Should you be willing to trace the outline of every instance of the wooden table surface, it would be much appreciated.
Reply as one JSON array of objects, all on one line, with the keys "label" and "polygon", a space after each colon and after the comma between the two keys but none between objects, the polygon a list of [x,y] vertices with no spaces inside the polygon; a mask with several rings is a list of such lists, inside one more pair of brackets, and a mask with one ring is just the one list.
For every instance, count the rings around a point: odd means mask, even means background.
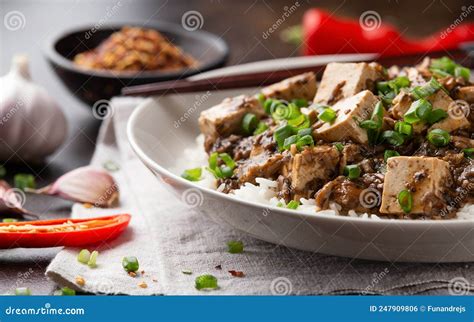
[{"label": "wooden table surface", "polygon": [[[160,1],[156,0],[136,1],[127,0],[75,1],[39,0],[1,0],[0,11],[2,21],[5,14],[14,10],[20,11],[25,17],[24,28],[14,31],[6,29],[4,24],[0,24],[0,71],[2,75],[8,71],[12,55],[25,52],[30,56],[32,77],[39,84],[45,87],[58,101],[66,113],[69,123],[69,138],[63,147],[43,165],[6,164],[9,174],[20,172],[34,172],[40,185],[51,182],[55,178],[65,172],[88,163],[93,152],[95,140],[100,123],[92,115],[90,108],[73,97],[64,87],[45,61],[42,50],[48,37],[67,28],[80,25],[93,25],[99,22],[112,23],[155,21],[167,21],[179,24],[184,13],[190,10],[198,10],[204,18],[203,29],[217,34],[228,42],[231,54],[228,65],[268,59],[299,55],[299,49],[293,45],[282,43],[278,33],[285,28],[299,23],[305,10],[312,7],[321,7],[337,15],[351,16],[357,19],[365,11],[374,10],[380,14],[382,21],[393,23],[408,36],[419,36],[439,30],[455,21],[469,1],[452,0],[404,1],[400,0],[366,1],[343,1],[339,0],[309,1],[267,1],[251,0],[246,1],[224,0]],[[14,250],[0,250],[0,294],[11,293],[16,287],[29,286],[35,294],[50,294],[56,286],[44,277],[44,270],[59,249],[47,249],[37,250],[18,249]],[[39,212],[55,213],[57,217],[67,214],[71,203],[44,197],[28,196],[26,206]],[[298,3],[298,7],[272,35],[265,40],[261,35],[283,14],[285,7]],[[110,14],[113,5],[119,5],[119,9]],[[474,14],[465,18],[472,21]]]}]

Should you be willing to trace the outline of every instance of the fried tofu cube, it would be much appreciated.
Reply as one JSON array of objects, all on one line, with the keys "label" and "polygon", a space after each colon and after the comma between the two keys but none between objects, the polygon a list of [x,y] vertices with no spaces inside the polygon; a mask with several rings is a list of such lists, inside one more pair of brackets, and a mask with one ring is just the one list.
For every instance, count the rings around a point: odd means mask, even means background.
[{"label": "fried tofu cube", "polygon": [[448,162],[442,160],[434,157],[402,156],[388,159],[387,164],[387,171],[385,175],[380,212],[386,214],[403,214],[404,212],[398,201],[398,194],[405,189],[410,191],[413,199],[413,203],[410,214],[431,214],[434,210],[441,211],[445,202],[444,195],[447,188],[452,181]]},{"label": "fried tofu cube", "polygon": [[352,96],[364,90],[374,88],[376,81],[383,78],[381,66],[375,63],[368,64],[364,62],[360,63],[332,63],[328,64],[325,70],[320,84],[314,99],[314,103],[331,105],[341,100]]},{"label": "fried tofu cube", "polygon": [[310,101],[314,98],[316,91],[317,86],[316,83],[316,79],[314,73],[310,72],[288,78],[282,81],[271,85],[262,89],[261,92],[265,97],[269,98],[273,98],[282,99],[288,101],[295,99],[305,99]]},{"label": "fried tofu cube", "polygon": [[353,140],[355,143],[368,144],[368,138],[366,130],[359,126],[359,121],[369,119],[371,116],[378,99],[372,92],[365,90],[356,95],[336,103],[332,108],[337,112],[337,119],[332,123],[325,123],[320,127],[315,129],[313,134],[316,138],[321,139],[327,142],[335,142],[347,139]]},{"label": "fried tofu cube", "polygon": [[265,113],[260,103],[256,98],[242,95],[232,98],[227,98],[221,103],[202,112],[201,113],[199,119],[199,125],[201,132],[206,136],[206,146],[212,145],[218,137],[225,137],[231,134],[240,133],[242,120],[245,114],[252,113],[262,117]]}]

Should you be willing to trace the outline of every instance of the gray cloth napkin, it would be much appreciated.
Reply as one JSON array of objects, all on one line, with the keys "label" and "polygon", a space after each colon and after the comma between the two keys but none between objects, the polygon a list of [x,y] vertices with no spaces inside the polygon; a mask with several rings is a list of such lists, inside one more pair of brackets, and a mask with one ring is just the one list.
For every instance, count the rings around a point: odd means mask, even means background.
[{"label": "gray cloth napkin", "polygon": [[[256,240],[230,228],[219,225],[184,204],[140,162],[131,150],[126,137],[126,122],[134,107],[139,103],[140,99],[120,98],[112,100],[113,118],[105,120],[100,132],[92,164],[98,166],[110,160],[120,164],[120,170],[113,173],[119,184],[121,195],[120,209],[88,209],[76,204],[73,209],[73,217],[85,217],[130,212],[133,216],[130,228],[120,237],[99,247],[98,268],[92,269],[76,261],[78,249],[66,248],[58,254],[47,269],[47,276],[59,284],[94,293],[143,295],[160,294],[173,295],[194,294],[219,295],[223,294],[244,295],[290,294],[297,295],[322,294],[465,294],[468,289],[473,290],[474,272],[471,264],[428,264],[375,262],[330,256],[300,251]],[[194,286],[195,277],[203,274],[212,274],[218,278],[219,289],[212,291],[197,291]],[[136,277],[129,277],[121,266],[122,256],[136,256],[139,260],[141,273]],[[226,243],[230,240],[242,240],[245,246],[245,252],[240,254],[228,254]],[[229,270],[244,272],[245,277],[233,277]],[[79,286],[75,281],[78,275],[85,280],[85,286]],[[192,271],[191,275],[183,274],[186,270]]]}]

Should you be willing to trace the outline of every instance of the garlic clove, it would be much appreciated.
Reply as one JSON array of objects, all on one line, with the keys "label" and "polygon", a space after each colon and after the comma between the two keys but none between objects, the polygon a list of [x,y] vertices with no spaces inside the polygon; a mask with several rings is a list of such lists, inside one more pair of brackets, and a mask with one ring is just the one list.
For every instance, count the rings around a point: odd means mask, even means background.
[{"label": "garlic clove", "polygon": [[4,213],[22,215],[27,215],[35,217],[39,217],[38,216],[23,208],[23,204],[26,198],[24,192],[18,189],[12,187],[5,181],[0,179],[0,213]]},{"label": "garlic clove", "polygon": [[89,166],[76,169],[65,174],[56,180],[53,184],[37,190],[28,190],[40,194],[53,195],[76,202],[87,203],[91,204],[96,207],[113,207],[118,203],[119,197],[119,193],[118,186],[114,179],[109,173],[104,170]]}]

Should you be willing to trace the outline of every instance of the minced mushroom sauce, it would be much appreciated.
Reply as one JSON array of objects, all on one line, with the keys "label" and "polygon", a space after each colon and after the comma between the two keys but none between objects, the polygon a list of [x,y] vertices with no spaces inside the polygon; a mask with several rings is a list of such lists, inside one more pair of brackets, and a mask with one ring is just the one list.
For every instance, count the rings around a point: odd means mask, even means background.
[{"label": "minced mushroom sauce", "polygon": [[[226,99],[221,103],[202,112],[199,119],[200,130],[205,135],[205,149],[209,156],[209,165],[206,169],[215,176],[220,191],[228,193],[247,182],[254,183],[259,176],[278,182],[277,196],[285,200],[280,206],[297,209],[300,198],[315,198],[317,209],[327,209],[333,204],[339,204],[342,215],[352,210],[392,218],[446,219],[455,217],[458,210],[474,200],[474,147],[473,124],[474,85],[470,81],[470,70],[446,57],[435,59],[426,58],[417,66],[403,67],[393,66],[387,69],[376,63],[329,63],[319,83],[313,73],[302,74],[264,88],[255,96],[243,95]],[[191,169],[185,177],[195,182],[200,177]]]}]

